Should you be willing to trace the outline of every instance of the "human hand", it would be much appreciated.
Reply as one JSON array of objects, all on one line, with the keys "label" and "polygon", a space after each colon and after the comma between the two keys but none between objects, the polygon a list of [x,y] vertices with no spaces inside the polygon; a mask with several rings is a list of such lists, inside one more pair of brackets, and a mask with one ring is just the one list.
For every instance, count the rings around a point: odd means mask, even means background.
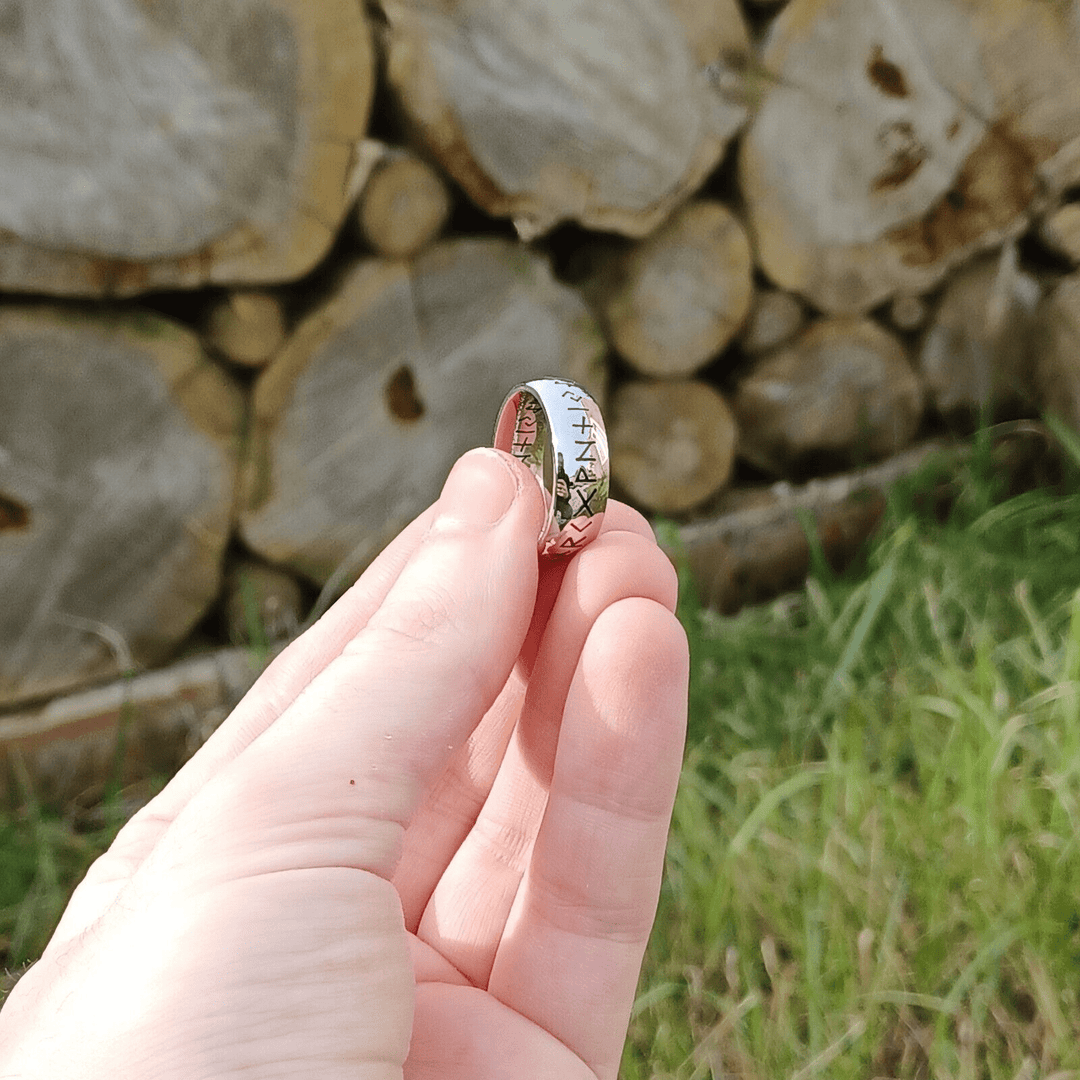
[{"label": "human hand", "polygon": [[488,450],[469,453],[456,465],[439,501],[409,526],[319,623],[280,655],[227,720],[156,798],[130,820],[76,891],[43,957],[19,982],[0,1015],[0,1077],[26,1080],[201,1077],[437,1078],[616,1077],[645,942],[654,917],[685,729],[688,659],[685,635],[674,616],[675,575],[640,514],[610,502],[600,537],[568,563],[537,564],[542,498],[530,473],[508,455]]}]

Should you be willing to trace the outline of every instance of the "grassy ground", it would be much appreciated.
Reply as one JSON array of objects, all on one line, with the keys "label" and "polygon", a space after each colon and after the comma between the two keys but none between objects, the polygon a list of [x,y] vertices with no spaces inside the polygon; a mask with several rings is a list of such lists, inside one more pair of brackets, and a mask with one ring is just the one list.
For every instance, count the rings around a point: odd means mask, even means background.
[{"label": "grassy ground", "polygon": [[[1062,491],[996,498],[991,470],[977,460],[948,522],[917,509],[910,491],[896,491],[887,523],[859,566],[838,577],[820,560],[803,592],[726,620],[700,610],[685,579],[682,613],[692,646],[691,737],[669,848],[668,871],[624,1062],[625,1080],[846,1077],[1022,1078],[1080,1076],[1080,494],[1075,474]],[[0,818],[0,961],[12,967],[39,952],[75,881],[116,828],[80,833],[34,808],[28,788],[25,812]]]},{"label": "grassy ground", "polygon": [[1080,485],[996,501],[992,474],[976,465],[948,522],[918,511],[898,490],[885,527],[860,566],[838,578],[819,562],[803,593],[726,620],[699,610],[685,587],[683,616],[694,655],[690,747],[669,849],[668,873],[624,1063],[625,1080],[641,1078],[1018,1078],[1080,1076],[1080,525]]}]

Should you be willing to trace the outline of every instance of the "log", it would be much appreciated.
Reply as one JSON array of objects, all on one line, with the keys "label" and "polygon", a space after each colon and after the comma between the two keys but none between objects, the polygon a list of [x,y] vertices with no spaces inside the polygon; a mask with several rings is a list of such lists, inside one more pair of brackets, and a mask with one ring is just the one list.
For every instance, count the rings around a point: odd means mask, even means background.
[{"label": "log", "polygon": [[1052,250],[1066,259],[1074,265],[1080,265],[1080,203],[1074,202],[1061,206],[1041,222],[1039,230],[1040,239]]},{"label": "log", "polygon": [[[783,481],[763,489],[730,491],[720,497],[734,505],[722,508],[708,518],[680,525],[675,533],[661,533],[661,544],[674,560],[685,559],[703,605],[725,614],[733,614],[747,604],[761,603],[801,586],[812,563],[804,522],[809,517],[816,529],[816,539],[831,567],[843,570],[878,526],[885,511],[888,490],[899,481],[911,476],[932,460],[939,464],[941,474],[951,477],[971,454],[970,444],[929,440],[875,465],[797,485]],[[997,474],[1006,477],[1008,490],[1018,492],[1039,483],[1054,470],[1054,448],[1048,432],[1039,424],[1024,422],[998,425],[991,431],[993,465]],[[936,509],[945,510],[956,493],[953,483],[931,485],[923,494]]]},{"label": "log", "polygon": [[1055,415],[1080,433],[1080,272],[1061,280],[1042,302],[1037,315],[1038,330],[1035,341],[1036,368],[1035,377],[1040,405],[1046,411]]},{"label": "log", "polygon": [[[149,672],[52,699],[47,704],[0,716],[0,806],[21,803],[17,772],[21,765],[29,776],[38,803],[70,817],[75,806],[88,810],[99,800],[110,782],[124,789],[145,790],[150,780],[168,780],[211,734],[254,683],[263,666],[250,649],[233,648],[179,661],[160,671]],[[133,813],[137,805],[124,808]]]},{"label": "log", "polygon": [[806,322],[806,311],[798,297],[782,290],[758,287],[754,292],[750,312],[738,339],[741,347],[747,354],[756,355],[771,350],[791,339],[802,329]]},{"label": "log", "polygon": [[731,476],[737,432],[732,412],[722,395],[707,383],[696,380],[654,382],[637,381],[625,384],[614,393],[608,434],[611,451],[612,480],[639,509],[665,514],[684,514],[720,492]]},{"label": "log", "polygon": [[741,144],[739,174],[760,266],[777,285],[800,293],[828,314],[862,314],[898,292],[924,293],[977,250],[994,247],[1025,230],[1029,217],[1071,173],[1060,159],[1080,136],[1080,96],[1075,91],[1080,55],[1080,25],[1070,7],[1033,0],[915,0],[867,4],[862,0],[792,0],[772,25],[761,55],[761,104]]},{"label": "log", "polygon": [[282,347],[286,336],[286,323],[282,299],[278,294],[262,290],[236,290],[227,293],[212,305],[207,315],[204,339],[209,348],[229,361],[245,367],[262,367]]},{"label": "log", "polygon": [[727,345],[748,315],[752,294],[752,264],[749,243],[742,225],[723,204],[710,200],[695,200],[684,205],[662,226],[645,240],[626,248],[607,262],[592,290],[608,340],[637,372],[651,377],[682,378],[696,373]]},{"label": "log", "polygon": [[1018,269],[1015,245],[1009,245],[997,256],[978,259],[957,273],[949,282],[919,352],[918,363],[930,402],[942,415],[962,411],[975,418],[983,410],[1032,400],[1031,371],[1034,359],[1032,347],[1036,308],[1042,292],[1034,277]]},{"label": "log", "polygon": [[136,0],[12,0],[6,5],[0,79],[5,88],[0,123],[0,289],[83,296],[128,295],[154,289],[288,280],[303,274],[322,258],[347,210],[347,182],[357,144],[365,131],[373,90],[374,62],[370,34],[361,6],[353,0],[228,0],[210,5],[194,0],[149,4]]},{"label": "log", "polygon": [[881,458],[900,451],[915,436],[922,414],[922,388],[899,341],[869,319],[833,318],[814,322],[790,344],[760,359],[738,386],[732,402],[740,433],[738,454],[757,467],[776,475],[821,463],[833,468]]},{"label": "log", "polygon": [[261,646],[295,636],[304,620],[305,607],[303,590],[295,578],[281,569],[269,566],[250,558],[242,558],[228,565],[225,577],[225,600],[224,611],[228,640],[235,645],[252,643]]},{"label": "log", "polygon": [[925,324],[930,312],[929,304],[924,297],[909,293],[900,293],[892,299],[889,305],[888,318],[891,325],[902,332],[911,333],[921,329]]},{"label": "log", "polygon": [[562,375],[584,384],[602,403],[604,341],[579,294],[555,281],[545,260],[519,245],[496,238],[441,241],[410,262],[372,258],[360,261],[348,271],[333,295],[301,323],[282,352],[260,376],[255,388],[250,453],[243,468],[241,530],[248,547],[271,564],[286,567],[333,591],[356,576],[394,535],[436,498],[455,458],[471,447],[491,444],[495,415],[506,393],[519,381],[543,375]]},{"label": "log", "polygon": [[532,239],[564,220],[640,238],[650,232],[701,184],[746,116],[746,104],[722,89],[723,78],[747,56],[748,34],[735,0],[631,0],[614,6],[602,0],[473,0],[452,6],[431,0],[380,0],[387,19],[387,80],[418,141],[481,209],[494,216],[512,218],[522,238]]},{"label": "log", "polygon": [[194,334],[159,316],[134,312],[106,315],[15,305],[0,309],[0,430],[0,597],[0,705],[39,696],[163,661],[210,607],[219,590],[223,555],[231,527],[243,404],[239,389],[205,356]]},{"label": "log", "polygon": [[435,241],[445,225],[451,210],[450,193],[437,171],[411,151],[378,143],[378,154],[363,185],[353,215],[356,230],[361,238],[375,254],[391,257],[411,257]]}]

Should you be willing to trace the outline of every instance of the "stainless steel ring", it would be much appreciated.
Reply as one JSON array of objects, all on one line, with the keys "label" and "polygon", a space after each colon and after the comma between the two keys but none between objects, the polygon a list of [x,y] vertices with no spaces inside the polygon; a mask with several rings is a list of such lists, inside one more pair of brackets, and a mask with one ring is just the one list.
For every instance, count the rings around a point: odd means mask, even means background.
[{"label": "stainless steel ring", "polygon": [[608,442],[599,406],[580,385],[565,379],[543,378],[516,385],[503,402],[495,427],[494,446],[514,455],[534,473],[543,491],[548,512],[545,524],[537,543],[540,554],[553,557],[567,557],[580,550],[599,534],[608,496],[610,471]]}]

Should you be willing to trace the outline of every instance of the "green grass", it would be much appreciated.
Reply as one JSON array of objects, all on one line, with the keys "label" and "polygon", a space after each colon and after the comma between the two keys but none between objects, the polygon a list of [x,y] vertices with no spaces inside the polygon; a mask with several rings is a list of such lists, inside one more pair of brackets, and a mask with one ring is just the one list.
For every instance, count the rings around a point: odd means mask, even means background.
[{"label": "green grass", "polygon": [[[668,854],[667,872],[624,1061],[624,1080],[845,1077],[1024,1078],[1080,1075],[1080,485],[1075,471],[1059,492],[1038,491],[1002,501],[985,445],[963,479],[961,498],[945,523],[917,505],[918,480],[894,492],[885,524],[857,567],[836,576],[819,557],[803,591],[728,619],[700,610],[684,571],[681,615],[692,645],[691,730]],[[28,800],[22,813],[0,817],[0,939],[10,967],[40,950],[74,882],[111,831],[81,835]]]},{"label": "green grass", "polygon": [[916,509],[910,489],[894,492],[887,521],[863,562],[847,575],[834,576],[820,560],[804,591],[729,619],[699,610],[684,574],[682,617],[692,643],[691,734],[669,848],[667,873],[622,1071],[626,1080],[667,1077],[1004,1078],[1047,1076],[1080,1070],[1080,487],[1073,477],[1065,492],[1032,492],[998,503],[988,457],[977,454],[959,502],[945,524]]},{"label": "green grass", "polygon": [[[76,830],[62,815],[39,806],[21,758],[12,757],[11,762],[20,796],[20,806],[16,812],[0,812],[0,970],[15,972],[40,955],[64,909],[75,886],[98,855],[107,848],[122,824],[106,804],[104,816],[109,824],[89,831]],[[0,981],[0,1003],[7,987]]]}]

